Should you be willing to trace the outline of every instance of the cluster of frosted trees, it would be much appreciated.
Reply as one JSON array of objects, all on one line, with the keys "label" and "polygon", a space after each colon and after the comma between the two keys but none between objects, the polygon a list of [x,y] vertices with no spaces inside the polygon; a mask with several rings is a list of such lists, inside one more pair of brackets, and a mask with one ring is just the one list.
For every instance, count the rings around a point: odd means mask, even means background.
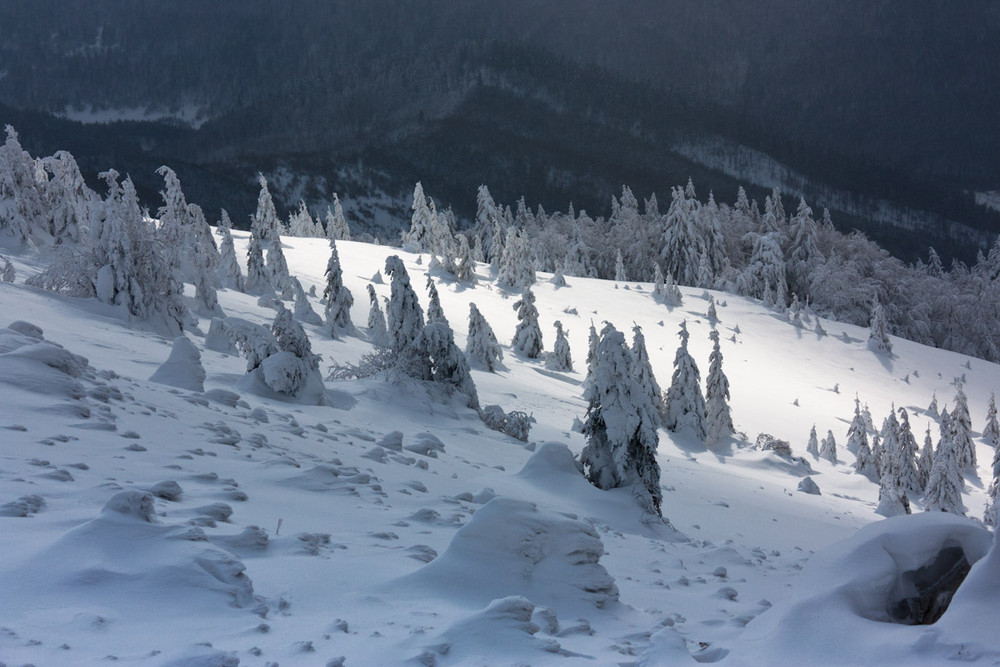
[{"label": "cluster of frosted trees", "polygon": [[[920,501],[926,511],[942,511],[964,515],[966,510],[962,501],[966,474],[977,476],[977,461],[967,397],[961,383],[957,381],[953,409],[938,408],[936,396],[924,414],[937,422],[937,439],[928,424],[921,446],[913,433],[907,409],[893,407],[884,420],[880,429],[876,429],[868,408],[855,399],[855,411],[847,432],[846,450],[856,458],[853,466],[856,472],[879,484],[878,514],[889,516],[911,512],[911,501]],[[996,526],[997,498],[1000,493],[1000,437],[995,400],[991,394],[982,435],[982,440],[993,448],[992,481],[989,487],[989,503],[984,513],[985,523]],[[836,440],[831,430],[820,444],[813,426],[806,451],[816,458],[823,458],[835,464],[839,462]]]},{"label": "cluster of frosted trees", "polygon": [[[478,188],[476,220],[472,229],[457,233],[450,211],[439,215],[420,187],[414,197],[414,223],[403,239],[426,250],[447,248],[445,266],[460,266],[464,251],[475,260],[490,263],[500,285],[517,291],[534,283],[536,271],[551,272],[557,286],[572,276],[665,283],[719,289],[759,299],[765,304],[783,310],[799,301],[821,316],[862,326],[871,322],[877,303],[882,332],[994,361],[1000,360],[1000,243],[970,267],[957,262],[947,271],[932,248],[926,261],[906,266],[859,233],[843,234],[835,230],[827,210],[819,216],[800,198],[793,213],[786,213],[782,193],[775,188],[760,206],[740,188],[733,204],[718,203],[712,194],[702,203],[690,181],[685,187],[673,187],[667,212],[662,213],[655,194],[640,203],[628,187],[611,200],[611,216],[592,218],[585,211],[545,212],[540,206],[534,213],[521,198],[513,209],[496,203],[485,185]],[[874,348],[884,352],[887,336],[872,341]]]}]

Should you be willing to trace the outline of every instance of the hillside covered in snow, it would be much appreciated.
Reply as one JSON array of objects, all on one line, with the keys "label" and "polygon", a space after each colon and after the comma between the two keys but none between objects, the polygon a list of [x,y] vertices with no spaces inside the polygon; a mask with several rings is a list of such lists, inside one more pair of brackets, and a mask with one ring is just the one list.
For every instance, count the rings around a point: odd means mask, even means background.
[{"label": "hillside covered in snow", "polygon": [[[991,627],[1000,560],[987,519],[997,434],[991,395],[1000,377],[995,363],[889,336],[888,332],[820,317],[803,305],[788,309],[711,288],[584,277],[513,268],[429,253],[411,236],[402,249],[350,241],[346,229],[327,238],[280,236],[264,186],[253,233],[208,227],[165,169],[165,205],[154,219],[142,216],[130,182],[110,173],[108,198],[91,203],[101,214],[55,245],[32,241],[5,250],[0,329],[0,662],[87,665],[106,660],[150,665],[317,664],[848,664],[938,664],[947,659],[996,663],[1000,646]],[[639,369],[644,359],[659,388],[651,398]],[[729,396],[712,395],[722,373]],[[694,386],[708,397],[679,401]]]}]

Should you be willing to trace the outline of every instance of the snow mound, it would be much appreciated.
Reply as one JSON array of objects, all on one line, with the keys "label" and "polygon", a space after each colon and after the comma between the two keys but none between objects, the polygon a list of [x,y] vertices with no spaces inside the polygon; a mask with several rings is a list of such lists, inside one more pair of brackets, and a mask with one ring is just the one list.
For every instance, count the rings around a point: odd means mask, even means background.
[{"label": "snow mound", "polygon": [[[984,591],[972,588],[996,573],[995,553],[984,567],[979,567],[973,581],[965,580],[940,622],[934,625],[905,625],[908,609],[922,605],[916,598],[921,568],[928,568],[957,547],[970,564],[981,560],[990,548],[991,535],[975,521],[946,513],[926,513],[894,517],[863,527],[855,535],[817,554],[809,561],[791,599],[759,617],[748,626],[747,645],[735,652],[747,659],[753,655],[753,664],[819,664],[834,660],[841,664],[934,664],[958,650],[959,643],[948,638],[944,629],[956,626],[951,618],[966,619],[973,608],[982,611],[981,600],[998,586],[994,578]],[[939,600],[923,601],[929,604],[946,604],[950,593],[943,590]],[[989,641],[990,632],[976,636],[979,643]]]},{"label": "snow mound", "polygon": [[185,336],[180,336],[175,339],[171,352],[167,360],[150,376],[150,381],[196,392],[203,392],[206,373],[202,364],[200,352],[191,340]]},{"label": "snow mound", "polygon": [[509,665],[534,664],[553,660],[552,654],[568,655],[555,639],[543,639],[535,636],[541,628],[531,620],[536,606],[524,596],[509,596],[490,602],[486,608],[456,623],[435,640],[416,660],[423,664],[476,664]]},{"label": "snow mound", "polygon": [[137,490],[126,490],[117,493],[109,499],[102,509],[102,515],[113,513],[149,523],[156,523],[153,497],[151,493]]},{"label": "snow mound", "polygon": [[78,380],[82,378],[93,379],[93,372],[86,358],[70,352],[59,345],[39,338],[42,329],[22,322],[15,322],[10,328],[0,329],[0,381],[13,387],[48,396],[81,399],[87,392]]},{"label": "snow mound", "polygon": [[423,568],[399,580],[400,590],[413,589],[433,590],[437,594],[469,605],[484,605],[494,599],[522,595],[554,609],[559,613],[609,607],[618,601],[618,590],[614,580],[598,561],[604,554],[604,545],[593,527],[583,521],[538,509],[533,503],[498,497],[481,507],[455,535],[444,553]]}]

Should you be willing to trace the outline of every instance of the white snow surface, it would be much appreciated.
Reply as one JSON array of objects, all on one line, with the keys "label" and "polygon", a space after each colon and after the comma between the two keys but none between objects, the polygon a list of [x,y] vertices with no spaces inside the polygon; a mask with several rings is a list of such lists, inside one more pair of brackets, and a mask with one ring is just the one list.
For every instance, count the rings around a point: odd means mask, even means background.
[{"label": "white snow surface", "polygon": [[[1000,556],[989,532],[975,521],[938,514],[884,519],[875,514],[878,486],[852,471],[846,449],[837,465],[805,454],[811,425],[844,443],[857,394],[879,424],[892,406],[906,408],[919,441],[931,419],[924,411],[935,391],[941,405],[953,403],[955,378],[965,377],[980,473],[967,476],[963,501],[975,518],[983,512],[993,452],[979,437],[987,400],[1000,379],[997,365],[895,338],[890,358],[868,350],[866,329],[823,320],[823,338],[744,298],[714,292],[735,428],[744,435],[711,447],[659,430],[665,524],[646,521],[628,488],[603,492],[587,483],[574,463],[585,442],[572,425],[586,413],[582,390],[586,364],[564,374],[509,353],[496,374],[473,370],[481,404],[531,412],[535,419],[528,444],[487,429],[461,398],[449,401],[417,384],[376,379],[326,381],[323,406],[295,404],[242,390],[246,360],[205,346],[203,334],[187,332],[206,372],[201,392],[188,370],[171,373],[168,385],[150,381],[175,344],[115,318],[118,313],[92,300],[70,299],[25,286],[22,279],[42,269],[36,256],[13,256],[18,282],[0,284],[0,328],[0,357],[0,664],[88,665],[112,661],[145,665],[291,665],[492,664],[813,664],[939,664],[949,658],[994,665],[1000,658],[1000,639],[993,627],[1000,588]],[[704,370],[711,347],[705,290],[682,288],[685,304],[670,310],[652,298],[652,285],[572,278],[559,289],[542,274],[534,290],[547,350],[556,319],[565,324],[574,359],[585,359],[589,324],[642,325],[652,366],[661,386],[670,378],[680,320],[687,320],[690,353]],[[894,576],[927,562],[949,538],[963,543],[973,567],[946,614],[933,626],[886,623],[884,607]],[[387,247],[340,241],[338,246],[359,335],[330,339],[320,327],[304,324],[325,375],[332,362],[356,362],[367,350],[365,285],[392,253],[402,257],[423,306],[428,259]],[[475,288],[437,277],[439,298],[464,350],[470,300],[475,302],[506,347],[516,327],[515,294],[498,288],[483,264]],[[291,273],[321,293],[329,249],[325,239],[285,238]],[[275,314],[248,295],[222,290],[218,299],[227,315],[269,325]],[[761,431],[787,441],[805,464],[751,446]],[[806,475],[819,486],[820,496],[796,491]],[[248,234],[232,232],[242,258]]]}]

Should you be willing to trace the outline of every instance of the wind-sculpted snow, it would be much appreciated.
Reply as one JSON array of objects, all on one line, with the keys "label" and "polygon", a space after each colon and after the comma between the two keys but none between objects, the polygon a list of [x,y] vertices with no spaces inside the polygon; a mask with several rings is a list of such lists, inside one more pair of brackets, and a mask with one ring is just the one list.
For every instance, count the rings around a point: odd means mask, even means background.
[{"label": "wind-sculpted snow", "polygon": [[495,498],[475,512],[471,520],[457,532],[444,553],[420,570],[394,584],[402,590],[433,591],[472,605],[484,605],[493,599],[521,594],[534,602],[575,613],[588,608],[604,609],[618,601],[618,590],[613,579],[599,561],[604,552],[603,544],[593,527],[580,520],[540,509],[531,503],[505,498]]}]

